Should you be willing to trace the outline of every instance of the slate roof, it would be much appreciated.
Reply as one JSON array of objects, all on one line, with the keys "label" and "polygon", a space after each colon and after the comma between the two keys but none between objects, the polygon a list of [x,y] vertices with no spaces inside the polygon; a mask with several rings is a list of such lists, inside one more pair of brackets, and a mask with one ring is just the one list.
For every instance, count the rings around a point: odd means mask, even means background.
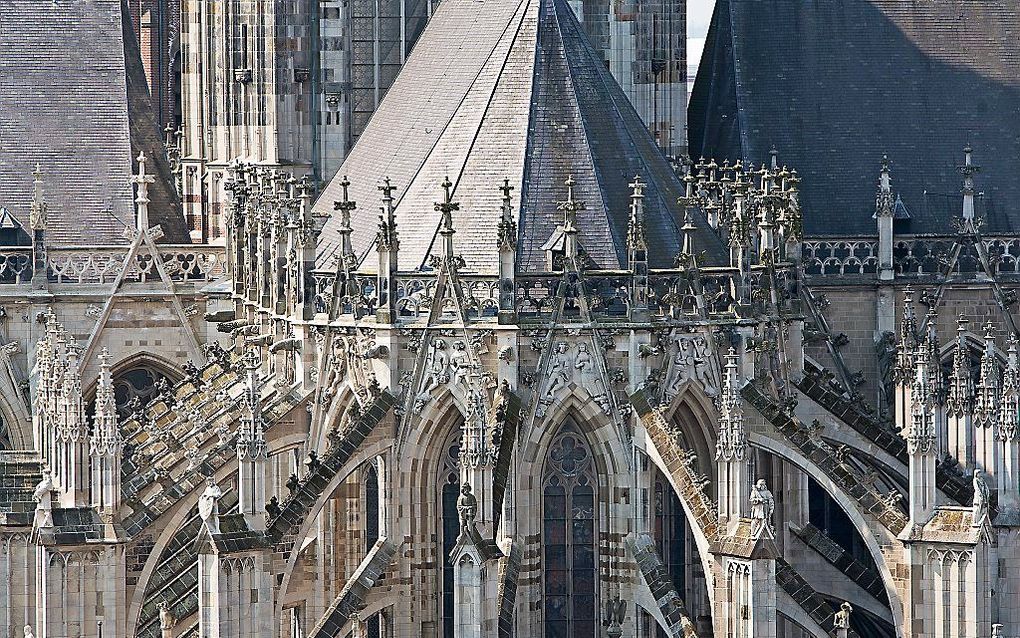
[{"label": "slate roof", "polygon": [[764,162],[775,144],[781,162],[796,168],[803,180],[801,185],[807,235],[875,235],[874,198],[883,152],[892,162],[893,191],[899,193],[911,219],[896,224],[913,233],[950,231],[949,218],[960,215],[962,179],[956,167],[964,162],[962,149],[969,143],[982,170],[976,177],[978,214],[986,218],[986,233],[1020,232],[1020,83],[1020,4],[1012,0],[941,0],[934,2],[895,0],[718,0],[689,107],[689,134],[691,155]]},{"label": "slate roof", "polygon": [[[455,247],[472,271],[495,272],[498,264],[496,234],[502,196],[498,188],[507,177],[513,186],[514,207],[520,206],[518,270],[545,270],[546,254],[540,249],[563,219],[555,204],[565,198],[564,180],[574,175],[576,198],[588,204],[578,215],[579,243],[599,268],[617,268],[626,263],[626,234],[631,182],[637,173],[649,184],[644,202],[651,266],[671,267],[681,246],[680,215],[676,202],[682,187],[642,122],[588,40],[565,0],[444,0],[354,149],[314,207],[328,213],[340,195],[340,178],[350,176],[352,197],[360,206],[353,216],[355,252],[364,257],[371,248],[377,229],[378,183],[387,175],[396,188],[401,270],[419,269],[435,246],[440,215],[432,207],[442,194],[440,183],[449,174],[460,209],[454,213]],[[319,266],[328,267],[339,246],[338,218],[327,222],[319,245]],[[695,246],[709,253],[709,262],[725,260],[723,247],[703,221]]]},{"label": "slate roof", "polygon": [[133,191],[129,179],[134,170],[133,159],[143,150],[149,158],[147,169],[158,174],[156,182],[150,186],[150,221],[162,225],[166,242],[189,243],[188,233],[163,151],[161,135],[152,110],[140,55],[125,4],[120,0],[77,0],[73,2],[50,2],[35,0],[3,0],[0,4],[0,138],[0,201],[27,230],[33,185],[32,172],[38,162],[43,170],[44,197],[50,211],[46,236],[49,244],[124,244],[123,226],[134,225]]}]

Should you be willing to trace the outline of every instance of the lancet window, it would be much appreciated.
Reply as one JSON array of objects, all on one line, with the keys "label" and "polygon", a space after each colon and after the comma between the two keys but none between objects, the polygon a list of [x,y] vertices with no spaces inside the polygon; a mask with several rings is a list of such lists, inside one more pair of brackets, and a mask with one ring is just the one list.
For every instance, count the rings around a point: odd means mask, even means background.
[{"label": "lancet window", "polygon": [[543,543],[544,630],[545,638],[586,638],[596,635],[597,621],[596,564],[597,556],[596,541],[597,519],[596,495],[597,479],[591,449],[584,437],[574,424],[568,422],[552,441],[543,472]]}]

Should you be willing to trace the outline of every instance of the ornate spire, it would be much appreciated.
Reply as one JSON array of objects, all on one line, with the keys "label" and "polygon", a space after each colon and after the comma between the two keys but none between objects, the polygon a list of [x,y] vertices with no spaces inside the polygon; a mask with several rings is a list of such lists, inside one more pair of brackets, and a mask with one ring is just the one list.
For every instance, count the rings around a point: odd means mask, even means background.
[{"label": "ornate spire", "polygon": [[453,236],[456,231],[453,226],[452,212],[459,210],[459,203],[453,201],[452,196],[452,184],[447,175],[442,184],[444,191],[444,201],[435,203],[435,210],[441,213],[439,232],[442,238],[443,257],[446,264],[452,264],[454,256],[453,240]]},{"label": "ornate spire", "polygon": [[911,421],[906,437],[909,453],[929,453],[933,450],[935,439],[934,419],[929,371],[928,357],[919,349],[914,358],[916,365],[911,396]]},{"label": "ornate spire", "polygon": [[137,193],[135,201],[137,210],[137,229],[142,232],[147,231],[149,227],[148,212],[148,205],[150,201],[147,193],[148,185],[155,182],[155,176],[146,173],[146,158],[144,152],[141,152],[137,158],[138,166],[138,173],[131,177],[131,183],[137,185]]},{"label": "ornate spire", "polygon": [[1003,441],[1011,441],[1016,440],[1020,431],[1020,388],[1020,362],[1018,362],[1017,339],[1014,334],[1010,334],[1006,368],[1004,369],[998,420],[998,438]]},{"label": "ornate spire", "polygon": [[883,155],[881,165],[881,169],[878,192],[876,198],[876,217],[892,217],[894,213],[894,200],[891,191],[891,184],[890,163],[887,155]]},{"label": "ornate spire", "polygon": [[261,359],[256,347],[248,347],[242,358],[242,362],[247,372],[248,380],[246,413],[241,419],[236,446],[239,460],[243,461],[247,460],[256,461],[267,458],[267,445],[265,437],[261,407],[261,394],[259,386],[258,371],[261,366]]},{"label": "ornate spire", "polygon": [[961,314],[958,320],[956,350],[954,354],[952,370],[947,401],[947,411],[950,416],[962,416],[970,412],[973,403],[968,350],[965,333],[968,320]]},{"label": "ornate spire", "polygon": [[334,202],[334,210],[340,211],[340,225],[338,231],[341,238],[341,264],[346,267],[351,267],[350,261],[354,256],[353,246],[351,240],[352,231],[351,222],[351,212],[356,209],[356,202],[349,199],[349,190],[350,182],[345,174],[340,183],[342,190],[342,199]]},{"label": "ornate spire", "polygon": [[937,331],[937,313],[934,305],[929,310],[926,321],[926,333],[923,345],[927,359],[928,368],[927,372],[928,378],[928,395],[933,405],[941,406],[944,402],[944,395],[945,381],[941,363],[940,343]]},{"label": "ornate spire", "polygon": [[917,346],[917,322],[913,302],[913,290],[909,284],[905,287],[903,312],[900,324],[898,349],[895,376],[896,381],[907,385],[911,384],[915,374],[914,361],[915,350]]},{"label": "ornate spire", "polygon": [[93,420],[93,431],[91,439],[90,452],[95,456],[119,454],[121,440],[117,420],[115,397],[110,364],[110,355],[107,349],[103,348],[99,355],[100,370],[95,402],[95,412]]},{"label": "ornate spire", "polygon": [[631,251],[646,251],[646,245],[643,203],[645,196],[643,192],[646,186],[641,180],[640,175],[636,175],[633,182],[628,185],[632,188],[630,214],[628,225],[627,241],[628,247]]},{"label": "ornate spire", "polygon": [[965,158],[964,165],[957,168],[964,177],[962,190],[963,196],[963,203],[962,216],[964,223],[964,229],[974,231],[975,212],[974,197],[975,193],[974,182],[974,175],[980,171],[980,167],[972,164],[972,147],[968,144],[964,149]]},{"label": "ornate spire", "polygon": [[395,218],[394,199],[392,194],[395,189],[390,183],[389,177],[385,177],[382,184],[377,187],[383,193],[378,238],[378,243],[380,248],[394,250],[398,249],[399,245],[397,234]]},{"label": "ornate spire", "polygon": [[503,184],[500,188],[503,195],[502,199],[501,216],[498,228],[498,246],[500,251],[515,251],[517,244],[517,227],[513,215],[513,211],[511,201],[511,192],[514,188],[510,184],[508,179],[505,178]]},{"label": "ornate spire", "polygon": [[725,358],[723,385],[720,400],[720,422],[716,453],[716,458],[728,461],[735,459],[740,460],[744,458],[747,444],[743,420],[743,405],[740,393],[740,381],[738,369],[738,356],[732,346]]},{"label": "ornate spire", "polygon": [[980,374],[979,383],[976,394],[975,413],[975,426],[980,427],[997,427],[999,404],[999,372],[995,357],[994,328],[993,323],[989,322],[985,325],[984,346],[980,364]]},{"label": "ornate spire", "polygon": [[564,213],[563,231],[565,238],[565,256],[569,259],[573,259],[577,257],[577,240],[576,236],[578,231],[576,223],[576,215],[578,211],[587,209],[585,203],[574,199],[574,187],[576,183],[571,174],[564,182],[567,188],[567,199],[558,203],[557,210]]},{"label": "ornate spire", "polygon": [[33,230],[45,230],[47,223],[47,217],[48,207],[43,198],[43,187],[41,166],[37,162],[33,177],[33,197],[30,212],[30,225]]}]

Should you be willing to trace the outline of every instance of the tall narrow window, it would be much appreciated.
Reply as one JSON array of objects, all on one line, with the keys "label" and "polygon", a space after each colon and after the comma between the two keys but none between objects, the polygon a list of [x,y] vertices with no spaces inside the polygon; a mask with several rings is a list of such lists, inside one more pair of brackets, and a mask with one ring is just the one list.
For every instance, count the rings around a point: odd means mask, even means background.
[{"label": "tall narrow window", "polygon": [[[681,504],[672,487],[661,474],[657,473],[654,489],[654,533],[657,549],[670,579],[681,598],[686,600],[685,586],[686,538],[686,519]],[[656,635],[661,638],[667,635],[662,628],[658,626]]]},{"label": "tall narrow window", "polygon": [[442,591],[440,609],[443,638],[454,638],[454,568],[449,555],[454,548],[460,529],[457,502],[460,487],[459,470],[459,427],[457,434],[445,447],[440,469],[439,482],[441,486],[441,536],[440,547],[442,570]]},{"label": "tall narrow window", "polygon": [[582,435],[572,423],[567,423],[553,440],[543,473],[543,500],[544,608],[545,638],[591,638],[596,633],[596,529],[595,470],[590,448]]},{"label": "tall narrow window", "polygon": [[[365,481],[365,550],[369,552],[378,540],[380,535],[379,516],[380,511],[379,504],[379,486],[378,473],[375,466],[370,466],[366,472]],[[366,621],[367,638],[381,638],[382,614],[377,612]]]},{"label": "tall narrow window", "polygon": [[379,491],[378,474],[375,466],[370,466],[366,473],[365,482],[365,552],[369,551],[374,545],[379,537]]}]

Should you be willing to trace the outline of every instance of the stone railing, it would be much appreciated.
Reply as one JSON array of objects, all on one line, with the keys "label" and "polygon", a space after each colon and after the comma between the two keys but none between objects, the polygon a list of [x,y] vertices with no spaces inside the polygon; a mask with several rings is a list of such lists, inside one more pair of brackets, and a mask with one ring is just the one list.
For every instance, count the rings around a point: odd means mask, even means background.
[{"label": "stone railing", "polygon": [[[803,244],[802,256],[805,273],[812,276],[876,276],[879,264],[879,243],[876,237],[807,240]],[[895,237],[892,246],[893,270],[897,276],[928,276],[944,272],[950,261],[958,238],[952,236],[908,235]],[[991,268],[995,275],[1020,275],[1020,238],[1013,236],[987,236],[982,238],[982,243],[988,254]],[[975,246],[964,242],[951,274],[981,273],[983,269]]]},{"label": "stone railing", "polygon": [[10,248],[0,251],[0,284],[10,284],[23,283],[31,280],[33,268],[33,253],[31,247],[21,248]]},{"label": "stone railing", "polygon": [[853,275],[876,274],[878,266],[878,241],[874,238],[858,238],[852,239],[805,241],[803,245],[802,257],[806,273],[810,275]]},{"label": "stone railing", "polygon": [[[105,284],[114,282],[123,269],[127,248],[123,246],[70,247],[49,248],[47,256],[48,274],[49,281],[62,284]],[[212,281],[226,274],[225,249],[219,246],[197,245],[158,245],[163,266],[171,280],[197,282]],[[125,280],[135,282],[157,280],[159,276],[155,261],[147,251],[140,251],[126,272]]]}]

